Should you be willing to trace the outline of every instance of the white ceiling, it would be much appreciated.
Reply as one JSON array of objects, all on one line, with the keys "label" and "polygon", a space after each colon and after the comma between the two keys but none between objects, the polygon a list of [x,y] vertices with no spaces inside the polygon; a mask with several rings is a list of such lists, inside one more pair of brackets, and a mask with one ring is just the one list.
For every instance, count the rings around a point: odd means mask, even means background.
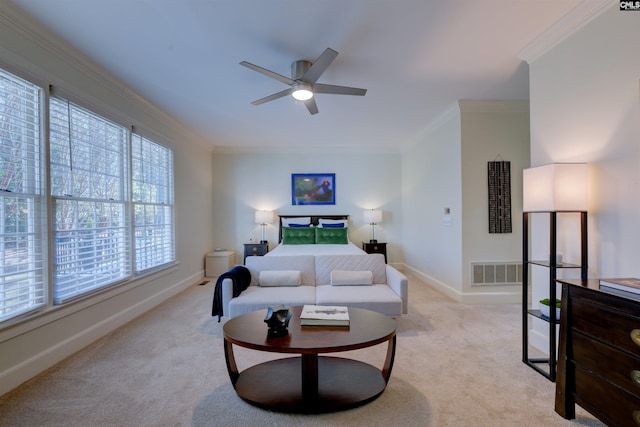
[{"label": "white ceiling", "polygon": [[[517,57],[520,51],[583,0],[165,0],[11,0],[17,5],[133,90],[192,129],[214,147],[240,149],[256,147],[345,147],[394,150],[412,140],[460,99],[528,99],[528,65]],[[365,97],[318,94],[316,100],[320,114],[310,115],[304,105],[286,97],[258,106],[250,102],[287,88],[284,84],[238,65],[244,60],[290,77],[290,64],[298,59],[314,60],[329,46],[340,54],[317,82],[367,88]]]}]

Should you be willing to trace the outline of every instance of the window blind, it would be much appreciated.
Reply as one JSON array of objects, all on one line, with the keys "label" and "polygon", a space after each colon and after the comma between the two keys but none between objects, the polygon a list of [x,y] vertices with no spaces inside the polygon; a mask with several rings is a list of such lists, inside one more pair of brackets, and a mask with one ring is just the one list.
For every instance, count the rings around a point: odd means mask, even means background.
[{"label": "window blind", "polygon": [[51,194],[54,199],[55,221],[55,240],[54,303],[60,304],[79,296],[125,279],[130,276],[130,259],[129,216],[127,212],[128,194],[128,133],[127,129],[62,98],[52,97],[50,101],[50,158]]},{"label": "window blind", "polygon": [[134,207],[135,259],[135,270],[138,272],[175,261],[173,190],[173,152],[169,149],[139,135],[132,134],[132,190]]},{"label": "window blind", "polygon": [[0,321],[40,308],[47,303],[47,290],[43,265],[44,242],[46,242],[43,223],[44,199],[41,190],[41,123],[42,91],[39,87],[0,69]]}]

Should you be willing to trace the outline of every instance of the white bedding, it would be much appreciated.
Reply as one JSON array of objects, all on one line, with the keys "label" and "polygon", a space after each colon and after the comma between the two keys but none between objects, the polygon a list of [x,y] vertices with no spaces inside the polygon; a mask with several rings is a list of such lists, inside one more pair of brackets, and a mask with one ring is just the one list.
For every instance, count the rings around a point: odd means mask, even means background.
[{"label": "white bedding", "polygon": [[266,254],[266,256],[274,255],[279,256],[302,255],[364,255],[366,252],[350,241],[348,244],[316,244],[286,245],[280,244]]}]

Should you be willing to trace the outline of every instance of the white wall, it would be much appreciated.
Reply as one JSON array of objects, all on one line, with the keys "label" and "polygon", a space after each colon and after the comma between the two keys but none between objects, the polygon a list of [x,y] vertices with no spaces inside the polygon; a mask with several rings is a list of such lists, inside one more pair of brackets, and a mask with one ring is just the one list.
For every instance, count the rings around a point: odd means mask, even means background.
[{"label": "white wall", "polygon": [[[383,222],[376,227],[376,236],[379,241],[387,242],[389,263],[403,262],[401,234],[401,175],[400,154],[389,152],[355,152],[347,150],[340,152],[288,152],[215,152],[213,158],[214,202],[214,246],[236,250],[236,262],[242,263],[243,243],[260,240],[262,230],[254,221],[254,211],[261,209],[275,210],[277,214],[350,214],[349,238],[359,245],[361,241],[368,241],[370,237],[370,226],[364,222],[363,213],[365,209],[377,208],[383,210]],[[291,206],[291,173],[335,173],[336,205]],[[278,223],[268,226],[267,239],[272,249],[277,242]]]},{"label": "white wall", "polygon": [[[462,280],[460,264],[462,250],[461,133],[459,110],[455,107],[436,124],[428,129],[402,152],[402,196],[403,248],[407,266],[441,291],[458,300],[462,291]],[[443,225],[442,220],[445,208],[450,208],[451,216],[451,226]]]},{"label": "white wall", "polygon": [[[588,221],[589,277],[640,277],[640,266],[636,258],[640,248],[638,213],[640,209],[640,60],[636,41],[640,39],[640,23],[637,12],[618,11],[617,5],[613,5],[593,21],[530,63],[531,155],[531,165],[536,166],[556,162],[589,162],[589,193],[590,199]],[[564,253],[565,261],[579,263],[579,228],[574,219],[559,221],[558,251]],[[544,349],[548,348],[548,326],[537,322],[530,337],[533,344]],[[540,281],[534,273],[534,301],[546,296],[544,276]],[[534,233],[531,246],[541,248],[547,247],[544,237]],[[579,272],[563,269],[563,277],[579,277]]]},{"label": "white wall", "polygon": [[131,124],[154,132],[162,141],[173,144],[174,154],[176,216],[176,253],[179,264],[170,269],[59,308],[51,308],[20,322],[0,328],[0,395],[182,290],[200,280],[203,274],[203,255],[212,249],[213,228],[210,219],[213,215],[211,153],[205,146],[171,118],[131,94],[119,83],[93,65],[83,63],[80,57],[56,44],[53,37],[39,35],[35,26],[20,27],[20,23],[3,15],[0,9],[0,63],[25,77],[34,78],[44,85],[53,84],[76,94],[103,112],[130,120]]},{"label": "white wall", "polygon": [[[522,169],[529,164],[529,136],[528,103],[524,101],[460,101],[458,105],[410,145],[402,154],[403,177],[403,246],[407,265],[434,287],[458,301],[468,303],[499,303],[520,301],[521,289],[519,285],[471,287],[470,262],[518,262],[521,258]],[[489,234],[488,229],[488,196],[487,163],[498,158],[511,161],[512,231],[508,234]],[[444,225],[443,218],[445,208],[451,209],[451,225]]]},{"label": "white wall", "polygon": [[[589,251],[589,272],[591,277],[614,276],[640,276],[640,265],[636,259],[640,249],[640,223],[637,216],[640,211],[640,60],[637,43],[640,38],[640,23],[637,13],[620,11],[615,7],[611,7],[589,24],[530,64],[531,152],[532,167],[553,162],[586,162],[590,164]],[[568,252],[578,239],[577,232],[562,236],[560,251]]]},{"label": "white wall", "polygon": [[[461,261],[463,302],[519,302],[521,298],[521,285],[480,286],[471,286],[470,262],[522,262],[522,170],[529,166],[529,107],[527,101],[505,101],[460,101],[461,116],[462,166],[462,256]],[[511,170],[511,199],[512,233],[491,234],[488,230],[488,162],[497,160],[509,161]]]}]

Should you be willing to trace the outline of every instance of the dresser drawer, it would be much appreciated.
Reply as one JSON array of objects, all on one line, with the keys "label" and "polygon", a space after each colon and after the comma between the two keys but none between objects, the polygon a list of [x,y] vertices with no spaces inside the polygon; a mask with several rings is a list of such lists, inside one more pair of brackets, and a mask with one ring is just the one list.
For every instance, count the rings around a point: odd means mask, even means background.
[{"label": "dresser drawer", "polygon": [[596,375],[606,379],[617,386],[625,390],[640,400],[640,357],[634,356],[625,352],[606,345],[599,341],[590,338],[578,332],[574,332],[572,336],[573,340],[573,359],[575,363],[583,368],[592,372]]},{"label": "dresser drawer", "polygon": [[594,375],[576,365],[575,374],[575,394],[576,403],[595,415],[608,425],[630,426],[636,427],[640,426],[640,400],[599,377]]},{"label": "dresser drawer", "polygon": [[[604,342],[615,346],[635,354],[640,354],[640,319],[634,316],[628,315],[621,311],[613,311],[602,305],[595,304],[588,300],[578,299],[573,299],[571,305],[572,314],[571,325],[573,329],[594,337]],[[633,330],[637,330],[639,344],[633,341],[632,337]]]}]

